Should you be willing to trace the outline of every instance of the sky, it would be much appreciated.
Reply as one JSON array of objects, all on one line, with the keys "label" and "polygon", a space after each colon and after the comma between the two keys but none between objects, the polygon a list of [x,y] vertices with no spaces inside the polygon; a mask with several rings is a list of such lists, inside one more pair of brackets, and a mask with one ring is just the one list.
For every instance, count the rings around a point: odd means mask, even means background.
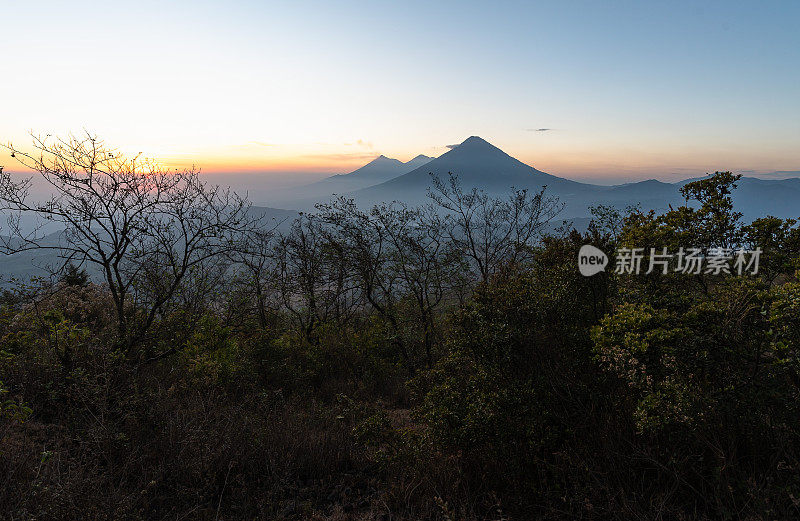
[{"label": "sky", "polygon": [[[421,153],[436,156],[471,135],[479,135],[535,168],[565,177],[602,183],[649,178],[675,180],[718,169],[754,172],[800,171],[800,1],[677,1],[399,2],[139,1],[131,2],[48,1],[26,2],[0,0],[0,143],[30,144],[29,132],[59,134],[89,130],[125,152],[155,157],[171,166],[197,165],[208,173],[270,176],[288,182],[326,173],[347,172],[382,154],[405,161]],[[12,161],[0,154],[0,163],[11,169]]]}]

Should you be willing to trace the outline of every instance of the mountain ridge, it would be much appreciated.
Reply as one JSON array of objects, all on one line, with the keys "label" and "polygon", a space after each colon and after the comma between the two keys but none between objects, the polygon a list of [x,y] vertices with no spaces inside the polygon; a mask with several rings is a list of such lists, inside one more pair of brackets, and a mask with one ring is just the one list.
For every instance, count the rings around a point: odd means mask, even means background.
[{"label": "mountain ridge", "polygon": [[420,154],[405,163],[397,159],[391,158],[381,154],[366,164],[350,172],[343,174],[336,174],[312,183],[283,191],[284,202],[301,208],[312,207],[314,203],[329,199],[332,195],[346,193],[379,184],[422,166],[434,158]]},{"label": "mountain ridge", "polygon": [[[562,218],[582,218],[589,215],[589,208],[601,204],[624,208],[637,205],[646,210],[664,211],[671,205],[683,204],[685,201],[678,188],[693,180],[670,183],[651,179],[611,186],[596,185],[574,181],[543,172],[511,156],[479,136],[471,136],[446,153],[411,171],[383,182],[344,194],[363,205],[396,200],[412,205],[424,204],[429,201],[427,194],[432,185],[432,176],[443,178],[451,174],[456,175],[465,189],[477,188],[493,195],[507,194],[512,188],[534,190],[546,188],[546,194],[558,197],[565,206]],[[733,195],[734,203],[743,206],[742,211],[746,217],[754,218],[770,212],[777,217],[797,217],[800,213],[800,179],[796,178],[766,180],[743,177]]]}]

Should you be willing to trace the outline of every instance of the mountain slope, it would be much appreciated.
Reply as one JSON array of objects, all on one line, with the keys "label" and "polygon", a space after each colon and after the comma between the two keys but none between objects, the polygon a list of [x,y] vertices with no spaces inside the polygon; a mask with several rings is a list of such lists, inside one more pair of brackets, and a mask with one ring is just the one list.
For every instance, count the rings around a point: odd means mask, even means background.
[{"label": "mountain slope", "polygon": [[432,161],[434,158],[421,154],[404,163],[404,172],[402,173],[407,173]]}]

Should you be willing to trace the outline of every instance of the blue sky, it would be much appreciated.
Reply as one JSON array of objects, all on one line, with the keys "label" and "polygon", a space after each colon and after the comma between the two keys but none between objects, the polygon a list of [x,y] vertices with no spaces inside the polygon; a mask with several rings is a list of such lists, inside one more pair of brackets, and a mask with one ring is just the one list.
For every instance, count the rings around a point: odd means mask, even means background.
[{"label": "blue sky", "polygon": [[177,164],[195,163],[211,171],[346,171],[380,153],[406,160],[419,153],[441,155],[446,146],[476,133],[538,169],[573,178],[605,180],[650,177],[668,179],[721,169],[768,171],[800,169],[800,2],[250,2],[44,2],[3,2],[0,46],[4,59],[0,96],[0,139],[24,144],[26,131],[61,133],[87,128],[124,150],[140,152]]}]

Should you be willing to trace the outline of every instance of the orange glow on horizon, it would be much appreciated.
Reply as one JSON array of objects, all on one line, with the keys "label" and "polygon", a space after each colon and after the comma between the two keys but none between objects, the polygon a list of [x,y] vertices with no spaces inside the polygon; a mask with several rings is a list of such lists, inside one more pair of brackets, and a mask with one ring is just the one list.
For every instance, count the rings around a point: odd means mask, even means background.
[{"label": "orange glow on horizon", "polygon": [[[591,142],[576,143],[561,133],[538,141],[536,145],[511,136],[483,136],[513,157],[537,169],[560,177],[604,184],[652,178],[664,181],[675,181],[719,170],[768,172],[794,169],[790,157],[768,150],[758,154],[724,146],[684,149],[677,147],[655,151],[642,145],[619,145],[613,150]],[[226,174],[247,175],[265,175],[282,183],[346,173],[356,170],[382,154],[406,162],[421,153],[435,158],[449,151],[446,146],[417,147],[412,142],[392,149],[361,140],[351,140],[338,143],[285,144],[253,141],[245,144],[202,147],[159,145],[143,147],[142,158],[153,158],[166,168],[188,169],[194,167],[223,181]],[[0,154],[0,162],[8,172],[27,172],[24,168],[13,160]],[[129,158],[137,155],[141,149],[120,146],[119,151]],[[117,140],[107,139],[106,144],[113,148]],[[440,142],[459,142],[455,139]]]}]

